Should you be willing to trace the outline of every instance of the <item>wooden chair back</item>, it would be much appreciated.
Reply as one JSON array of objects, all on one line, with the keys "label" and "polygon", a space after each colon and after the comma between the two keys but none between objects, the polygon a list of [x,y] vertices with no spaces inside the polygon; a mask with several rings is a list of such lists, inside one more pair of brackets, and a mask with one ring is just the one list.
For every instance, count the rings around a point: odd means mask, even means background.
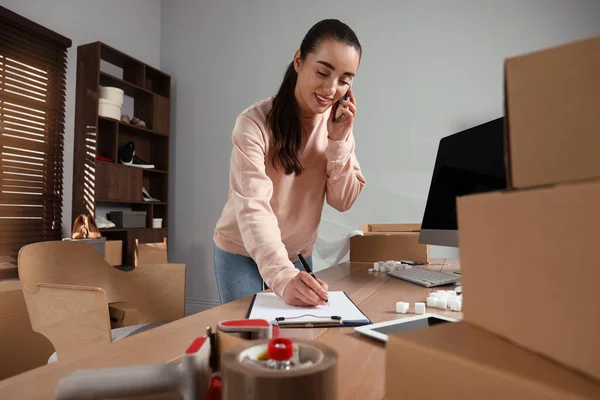
[{"label": "wooden chair back", "polygon": [[129,271],[121,271],[109,265],[98,251],[85,242],[65,241],[51,241],[29,244],[20,249],[18,260],[18,271],[28,312],[33,330],[43,334],[51,341],[60,357],[61,353],[71,353],[89,343],[111,343],[110,322],[108,303],[125,303],[138,311],[139,323],[169,322],[184,317],[185,281],[185,264],[147,264]]},{"label": "wooden chair back", "polygon": [[167,238],[164,238],[163,242],[153,243],[139,243],[138,239],[135,239],[134,258],[134,267],[136,267],[140,264],[153,263],[168,263]]},{"label": "wooden chair back", "polygon": [[19,278],[25,291],[36,294],[39,290],[37,283],[99,287],[105,291],[109,302],[125,301],[124,295],[119,288],[119,280],[122,271],[116,269],[108,264],[100,253],[90,245],[83,242],[67,241],[47,241],[24,246],[20,251],[18,257],[18,266]]}]

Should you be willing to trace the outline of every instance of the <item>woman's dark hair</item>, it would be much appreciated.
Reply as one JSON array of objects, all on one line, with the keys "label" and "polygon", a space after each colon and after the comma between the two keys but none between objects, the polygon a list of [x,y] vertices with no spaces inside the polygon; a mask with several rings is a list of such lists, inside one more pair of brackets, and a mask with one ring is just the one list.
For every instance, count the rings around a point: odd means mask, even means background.
[{"label": "woman's dark hair", "polygon": [[[273,134],[272,155],[272,163],[275,168],[282,167],[286,175],[294,174],[301,175],[303,168],[297,155],[304,143],[304,137],[298,114],[297,105],[294,92],[297,80],[297,75],[292,60],[287,69],[280,87],[272,102],[272,108],[266,119]],[[307,33],[302,41],[300,48],[301,59],[305,60],[308,54],[314,52],[323,40],[333,39],[353,47],[362,55],[362,48],[356,35],[350,27],[336,19],[325,19],[315,24]]]}]

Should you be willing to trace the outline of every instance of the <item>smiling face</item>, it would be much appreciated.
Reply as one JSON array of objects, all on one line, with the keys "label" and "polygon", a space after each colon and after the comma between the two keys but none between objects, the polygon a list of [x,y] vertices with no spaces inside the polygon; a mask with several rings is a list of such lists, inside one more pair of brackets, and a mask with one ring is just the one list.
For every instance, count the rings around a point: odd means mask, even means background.
[{"label": "smiling face", "polygon": [[360,57],[359,51],[352,46],[330,39],[321,42],[314,53],[309,53],[303,61],[299,50],[295,53],[294,62],[294,67],[298,75],[295,91],[295,96],[299,106],[300,117],[311,117],[325,112],[348,91],[359,65]]}]

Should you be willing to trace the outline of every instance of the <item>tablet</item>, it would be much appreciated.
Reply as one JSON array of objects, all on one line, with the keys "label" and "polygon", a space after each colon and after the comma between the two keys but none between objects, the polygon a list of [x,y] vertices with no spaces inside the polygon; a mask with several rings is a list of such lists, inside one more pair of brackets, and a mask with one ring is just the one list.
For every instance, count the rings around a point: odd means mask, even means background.
[{"label": "tablet", "polygon": [[385,342],[388,340],[388,335],[393,334],[406,332],[418,329],[426,328],[435,325],[450,322],[457,322],[457,319],[429,313],[425,313],[420,315],[378,323],[356,327],[355,331],[378,340]]}]

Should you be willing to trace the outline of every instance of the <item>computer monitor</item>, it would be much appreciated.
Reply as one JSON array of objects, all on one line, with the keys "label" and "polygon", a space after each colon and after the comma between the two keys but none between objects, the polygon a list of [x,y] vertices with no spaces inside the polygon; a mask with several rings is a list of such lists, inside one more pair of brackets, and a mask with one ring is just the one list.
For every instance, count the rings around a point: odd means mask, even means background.
[{"label": "computer monitor", "polygon": [[499,118],[440,139],[439,145],[419,237],[419,243],[426,244],[453,247],[459,247],[457,223],[456,200],[458,196],[504,189],[506,188],[503,128],[504,118]]}]

